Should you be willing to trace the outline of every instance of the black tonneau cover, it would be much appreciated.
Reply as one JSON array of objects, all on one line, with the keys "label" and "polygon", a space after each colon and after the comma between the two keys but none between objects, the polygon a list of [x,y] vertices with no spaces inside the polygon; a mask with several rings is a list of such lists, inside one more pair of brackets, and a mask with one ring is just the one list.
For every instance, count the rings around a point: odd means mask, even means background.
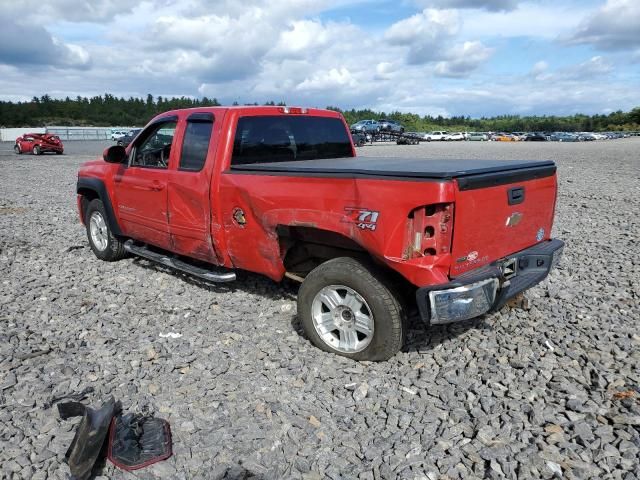
[{"label": "black tonneau cover", "polygon": [[475,160],[464,159],[458,160],[441,160],[393,157],[351,157],[345,158],[325,159],[302,161],[256,163],[243,165],[232,165],[231,170],[238,173],[260,173],[276,175],[356,177],[381,177],[441,180],[457,179],[461,189],[473,189],[549,176],[555,173],[556,167],[554,161],[533,161]]}]

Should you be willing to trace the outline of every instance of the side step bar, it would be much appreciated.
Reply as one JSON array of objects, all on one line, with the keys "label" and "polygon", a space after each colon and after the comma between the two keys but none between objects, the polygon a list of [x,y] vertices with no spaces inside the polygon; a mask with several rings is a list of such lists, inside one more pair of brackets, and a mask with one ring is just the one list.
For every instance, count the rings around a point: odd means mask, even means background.
[{"label": "side step bar", "polygon": [[232,272],[219,273],[192,265],[177,258],[152,251],[146,247],[135,245],[133,240],[127,240],[124,244],[124,249],[128,252],[163,265],[189,274],[201,279],[216,283],[230,282],[236,280],[236,274]]}]

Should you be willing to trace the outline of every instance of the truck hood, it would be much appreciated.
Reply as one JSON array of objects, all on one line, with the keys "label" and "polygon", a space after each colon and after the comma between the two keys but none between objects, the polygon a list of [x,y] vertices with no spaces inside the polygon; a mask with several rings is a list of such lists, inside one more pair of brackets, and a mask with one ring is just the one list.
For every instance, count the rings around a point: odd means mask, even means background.
[{"label": "truck hood", "polygon": [[[482,176],[485,182],[491,183],[493,174],[498,174],[502,177],[503,172],[512,172],[520,174],[531,173],[535,179],[539,173],[552,174],[555,170],[555,164],[551,161],[517,161],[483,160],[437,160],[413,158],[387,157],[351,157],[344,158],[281,162],[258,163],[243,165],[234,165],[230,168],[234,171],[241,171],[262,172],[275,174],[361,176],[374,176],[400,178],[419,178],[443,180],[476,176]],[[463,189],[465,181],[459,182]]]}]

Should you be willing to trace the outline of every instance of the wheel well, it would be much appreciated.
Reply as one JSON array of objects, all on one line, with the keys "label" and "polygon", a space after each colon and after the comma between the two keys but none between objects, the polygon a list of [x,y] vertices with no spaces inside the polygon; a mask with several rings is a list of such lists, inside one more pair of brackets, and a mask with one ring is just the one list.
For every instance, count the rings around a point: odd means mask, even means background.
[{"label": "wheel well", "polygon": [[349,257],[367,260],[372,259],[367,251],[351,239],[338,233],[313,227],[285,226],[277,226],[277,232],[284,266],[287,272],[303,277],[320,264],[333,258],[342,257]]},{"label": "wheel well", "polygon": [[100,198],[99,194],[94,190],[87,188],[81,188],[76,192],[82,196],[81,202],[83,220],[89,204],[92,200]]},{"label": "wheel well", "polygon": [[350,257],[372,266],[398,294],[406,304],[413,302],[415,287],[397,272],[371,255],[361,246],[351,239],[338,233],[312,227],[284,226],[277,226],[281,254],[286,273],[293,274],[292,278],[300,280],[316,267],[329,260],[340,257]]}]

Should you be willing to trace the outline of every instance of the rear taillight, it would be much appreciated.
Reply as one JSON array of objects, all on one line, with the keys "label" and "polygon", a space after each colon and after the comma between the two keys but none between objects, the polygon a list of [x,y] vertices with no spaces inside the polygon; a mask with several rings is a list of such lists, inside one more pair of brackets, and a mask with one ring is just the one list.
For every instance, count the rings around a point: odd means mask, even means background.
[{"label": "rear taillight", "polygon": [[444,204],[436,204],[420,207],[412,211],[409,215],[407,225],[407,231],[405,241],[405,249],[403,255],[405,259],[433,256],[450,253],[452,237],[453,215],[454,206],[452,202]]}]

